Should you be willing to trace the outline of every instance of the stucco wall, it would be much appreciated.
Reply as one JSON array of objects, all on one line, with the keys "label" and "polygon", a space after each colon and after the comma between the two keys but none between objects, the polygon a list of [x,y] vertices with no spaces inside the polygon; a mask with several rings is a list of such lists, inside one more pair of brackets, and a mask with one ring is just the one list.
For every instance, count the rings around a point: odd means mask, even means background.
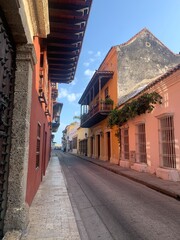
[{"label": "stucco wall", "polygon": [[[106,119],[102,121],[90,128],[89,136],[88,141],[88,156],[91,156],[95,158],[98,158],[98,150],[97,136],[100,135],[100,156],[99,158],[102,160],[108,160],[108,145],[107,134],[109,131],[110,135],[110,139],[111,143],[110,142],[111,154],[110,161],[113,163],[118,164],[119,158],[119,149],[118,140],[116,136],[115,137],[116,128],[112,129],[108,128],[107,125],[107,117]],[[118,102],[117,95],[117,77],[118,79],[117,72],[117,52],[115,47],[112,47],[106,56],[99,68],[100,71],[113,71],[114,73],[112,79],[111,79],[106,83],[102,89],[99,94],[99,99],[105,99],[104,92],[104,91],[108,86],[109,94],[110,98],[114,101],[114,107],[116,106]],[[94,147],[93,148],[93,155],[91,155],[91,137],[93,136]]]},{"label": "stucco wall", "polygon": [[[97,135],[100,135],[100,157],[98,157],[102,160],[108,160],[108,149],[107,134],[109,131],[110,135],[110,140],[111,155],[110,162],[117,164],[118,164],[119,160],[119,145],[117,137],[115,135],[117,129],[115,127],[112,129],[108,128],[107,125],[107,119],[105,119],[98,124],[90,128],[90,137],[93,136],[94,138],[94,149],[93,156],[91,157],[98,158],[97,139]],[[89,148],[89,150],[88,155],[91,156],[91,151],[90,153],[91,146],[90,148],[91,142],[88,146]],[[89,137],[89,143],[90,141],[90,139]]]},{"label": "stucco wall", "polygon": [[150,79],[160,75],[166,72],[170,68],[171,68],[180,62],[180,56],[173,53],[165,46],[152,34],[146,29],[144,29],[134,37],[126,43],[116,47],[118,54],[118,98],[119,98],[131,91],[135,85],[145,79]]},{"label": "stucco wall", "polygon": [[[50,144],[51,134],[50,126],[48,126],[48,121],[47,117],[44,112],[45,110],[44,105],[46,104],[41,104],[38,98],[38,85],[39,81],[40,55],[40,46],[39,39],[35,37],[34,43],[37,59],[37,65],[36,63],[35,69],[32,80],[32,101],[31,110],[30,127],[29,150],[28,173],[27,179],[26,202],[30,205],[36,193],[46,169],[49,161]],[[37,169],[36,167],[36,152],[37,134],[37,130],[38,122],[41,126],[41,135],[40,158],[40,165]],[[46,146],[44,145],[45,137],[45,131],[47,134],[47,141]],[[45,66],[46,68],[46,63]]]},{"label": "stucco wall", "polygon": [[156,173],[157,169],[163,165],[160,159],[159,133],[158,131],[159,127],[159,122],[158,118],[166,114],[172,114],[174,118],[174,128],[175,140],[176,162],[176,169],[180,172],[180,147],[179,149],[180,141],[180,128],[179,124],[180,120],[179,101],[180,81],[180,70],[178,70],[166,78],[162,81],[155,85],[146,92],[156,91],[163,97],[162,104],[157,104],[154,109],[151,113],[147,113],[137,117],[126,124],[129,129],[129,151],[136,151],[136,125],[139,123],[145,123],[146,135],[146,140],[147,162],[147,166],[146,170],[151,173]]}]

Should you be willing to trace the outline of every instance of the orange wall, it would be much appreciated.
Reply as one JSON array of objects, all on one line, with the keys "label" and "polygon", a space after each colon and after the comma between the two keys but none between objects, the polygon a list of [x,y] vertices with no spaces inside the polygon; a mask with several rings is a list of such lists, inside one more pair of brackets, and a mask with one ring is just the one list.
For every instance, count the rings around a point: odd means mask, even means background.
[{"label": "orange wall", "polygon": [[107,83],[102,89],[101,91],[101,95],[104,96],[104,91],[106,88],[107,87],[109,88],[109,92],[110,98],[114,101],[114,105],[118,104],[117,103],[117,53],[115,47],[113,47],[107,56],[104,61],[101,65],[99,69],[101,71],[114,71],[113,78],[109,81]]},{"label": "orange wall", "polygon": [[[111,157],[110,161],[114,163],[118,164],[119,160],[119,146],[117,137],[115,135],[117,129],[114,127],[113,129],[109,129],[107,126],[107,117],[106,119],[95,125],[95,126],[91,127],[91,131],[95,136],[96,137],[99,133],[101,131],[103,132],[103,136],[100,139],[100,147],[101,151],[100,155],[100,159],[105,160],[107,160],[108,156],[107,149],[107,132],[110,132],[111,144]],[[102,89],[100,93],[100,98],[104,99],[104,91],[108,86],[110,98],[114,101],[114,108],[117,104],[117,54],[116,49],[114,46],[109,52],[98,70],[103,71],[114,71],[113,78],[108,81]],[[97,141],[95,144],[94,155],[94,157],[97,157]],[[90,155],[90,152],[87,154]]]},{"label": "orange wall", "polygon": [[[37,191],[42,179],[43,174],[45,173],[45,169],[46,169],[49,161],[50,151],[50,146],[51,132],[50,128],[48,124],[49,119],[45,116],[44,110],[45,110],[44,104],[40,104],[38,97],[39,80],[40,58],[40,43],[38,38],[37,36],[34,40],[34,45],[36,53],[37,61],[37,63],[34,70],[33,80],[32,93],[32,99],[30,123],[30,127],[29,150],[28,172],[27,183],[27,187],[26,200],[29,205],[30,205]],[[39,168],[36,169],[36,153],[37,131],[37,126],[39,122],[41,126],[41,134],[40,157],[40,164]],[[47,132],[47,139],[46,148],[44,143],[45,141],[45,137],[44,132]],[[47,69],[47,65],[45,65],[45,72]],[[51,101],[49,103],[51,106]]]}]

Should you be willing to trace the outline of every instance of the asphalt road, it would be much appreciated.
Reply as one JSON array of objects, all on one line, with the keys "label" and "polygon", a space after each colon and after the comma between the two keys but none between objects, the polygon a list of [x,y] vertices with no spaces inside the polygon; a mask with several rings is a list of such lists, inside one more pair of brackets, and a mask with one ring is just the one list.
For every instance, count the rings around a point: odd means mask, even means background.
[{"label": "asphalt road", "polygon": [[174,199],[157,192],[131,180],[111,172],[87,161],[72,155],[58,151],[57,152],[66,180],[69,194],[75,213],[82,240],[113,240],[111,239],[120,240],[180,240],[180,202]]}]

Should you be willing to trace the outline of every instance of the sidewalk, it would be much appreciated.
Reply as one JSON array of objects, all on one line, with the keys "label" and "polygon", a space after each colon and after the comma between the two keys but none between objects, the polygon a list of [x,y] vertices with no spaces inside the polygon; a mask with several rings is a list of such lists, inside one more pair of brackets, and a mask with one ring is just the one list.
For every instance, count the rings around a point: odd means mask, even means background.
[{"label": "sidewalk", "polygon": [[28,227],[27,232],[20,240],[80,240],[80,238],[73,211],[67,191],[67,190],[58,157],[53,156],[48,166],[46,175],[43,180],[36,195],[30,208],[30,223]]},{"label": "sidewalk", "polygon": [[[54,155],[51,160],[47,169],[46,175],[43,180],[36,195],[30,208],[30,222],[26,234],[20,237],[18,233],[14,233],[14,237],[17,234],[17,238],[13,237],[11,238],[6,238],[12,240],[16,239],[27,240],[80,240],[80,238],[75,218],[70,200],[68,194],[58,157]],[[70,153],[70,154],[83,159],[106,169],[115,173],[123,176],[147,186],[148,187],[155,190],[174,198],[180,201],[180,182],[166,181],[158,178],[154,175],[147,173],[141,173],[128,168],[123,168],[117,165],[109,163],[108,161],[104,161]]]},{"label": "sidewalk", "polygon": [[103,161],[98,159],[95,159],[91,158],[84,156],[73,154],[80,158],[84,159],[92,163],[102,167],[115,173],[128,178],[132,180],[142,184],[150,188],[169,196],[174,198],[178,200],[180,200],[180,182],[176,182],[164,180],[158,178],[154,175],[148,173],[142,172],[138,172],[129,168],[125,168],[121,167],[118,165],[113,164],[107,161]]}]

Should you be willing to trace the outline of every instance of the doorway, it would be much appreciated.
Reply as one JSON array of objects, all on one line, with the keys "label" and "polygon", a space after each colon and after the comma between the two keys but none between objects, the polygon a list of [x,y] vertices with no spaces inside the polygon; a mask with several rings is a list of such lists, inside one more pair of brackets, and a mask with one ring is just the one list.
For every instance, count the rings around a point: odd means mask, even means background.
[{"label": "doorway", "polygon": [[110,132],[107,132],[107,151],[108,161],[110,161],[111,155],[111,145]]},{"label": "doorway", "polygon": [[98,158],[100,158],[100,135],[97,135],[98,145]]},{"label": "doorway", "polygon": [[91,137],[91,158],[93,155],[93,137]]}]

